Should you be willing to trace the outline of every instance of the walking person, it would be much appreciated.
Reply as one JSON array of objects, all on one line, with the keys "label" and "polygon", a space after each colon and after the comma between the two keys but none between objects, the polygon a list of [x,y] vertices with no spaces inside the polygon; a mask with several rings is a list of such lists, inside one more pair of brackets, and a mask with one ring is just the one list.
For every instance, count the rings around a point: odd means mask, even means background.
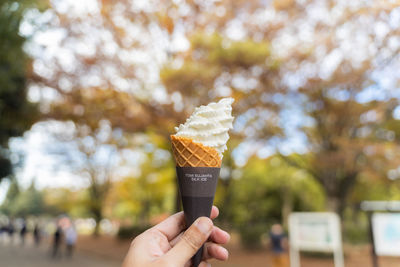
[{"label": "walking person", "polygon": [[73,251],[76,243],[77,237],[77,233],[73,224],[71,223],[69,227],[65,230],[65,234],[66,252],[67,258],[72,258]]},{"label": "walking person", "polygon": [[62,239],[62,229],[60,224],[58,222],[56,230],[53,235],[52,253],[52,258],[55,259],[59,257],[60,257],[60,247]]},{"label": "walking person", "polygon": [[14,243],[14,234],[15,230],[14,225],[11,219],[10,219],[9,223],[7,227],[8,236],[9,238],[9,243],[12,244]]},{"label": "walking person", "polygon": [[33,233],[34,242],[37,247],[40,245],[41,237],[41,232],[39,224],[40,223],[36,223],[34,228]]},{"label": "walking person", "polygon": [[27,221],[23,220],[21,229],[20,230],[20,241],[22,246],[24,246],[25,242],[26,232],[27,234],[27,227],[26,222]]},{"label": "walking person", "polygon": [[0,243],[4,244],[5,241],[5,237],[4,237],[6,234],[8,230],[7,226],[3,225],[1,225],[0,228]]},{"label": "walking person", "polygon": [[288,265],[287,254],[286,256],[285,251],[283,246],[283,242],[286,237],[283,228],[280,224],[276,224],[272,225],[271,230],[269,234],[272,253],[272,267],[287,267]]}]

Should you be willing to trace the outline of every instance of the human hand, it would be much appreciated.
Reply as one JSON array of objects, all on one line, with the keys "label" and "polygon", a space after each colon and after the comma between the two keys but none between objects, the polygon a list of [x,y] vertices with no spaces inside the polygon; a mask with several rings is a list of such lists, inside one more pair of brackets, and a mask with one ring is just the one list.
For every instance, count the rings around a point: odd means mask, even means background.
[{"label": "human hand", "polygon": [[[190,267],[191,263],[190,259],[205,242],[203,260],[198,267],[212,266],[206,261],[213,258],[224,261],[228,259],[228,251],[221,246],[229,241],[230,235],[213,224],[209,218],[203,217],[197,219],[185,232],[181,232],[186,228],[183,211],[171,216],[159,224],[149,229],[134,239],[131,245],[122,267]],[[210,218],[215,219],[219,214],[219,209],[213,205]]]}]

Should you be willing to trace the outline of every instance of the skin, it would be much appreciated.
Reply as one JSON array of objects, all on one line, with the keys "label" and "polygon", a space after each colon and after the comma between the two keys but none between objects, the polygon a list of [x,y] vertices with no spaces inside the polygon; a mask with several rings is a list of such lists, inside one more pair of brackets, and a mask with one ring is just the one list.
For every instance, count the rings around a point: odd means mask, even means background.
[{"label": "skin", "polygon": [[210,218],[202,217],[198,219],[185,231],[186,227],[183,212],[176,213],[157,225],[149,229],[134,239],[131,244],[130,248],[122,266],[125,267],[192,267],[190,259],[204,243],[205,245],[203,260],[198,267],[212,266],[206,260],[213,259],[224,261],[228,259],[228,252],[222,245],[227,243],[230,239],[230,235],[213,224],[211,219],[214,219],[219,215],[219,211],[217,207],[213,206]]}]

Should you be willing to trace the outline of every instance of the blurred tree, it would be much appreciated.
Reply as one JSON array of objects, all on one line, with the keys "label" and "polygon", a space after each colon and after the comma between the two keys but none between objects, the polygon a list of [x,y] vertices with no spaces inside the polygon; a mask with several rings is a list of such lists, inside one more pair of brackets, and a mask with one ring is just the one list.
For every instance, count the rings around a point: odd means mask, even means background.
[{"label": "blurred tree", "polygon": [[[393,106],[390,100],[390,92],[378,99],[362,100],[368,97],[368,91],[385,89],[370,89],[380,84],[378,76],[381,71],[389,67],[396,69],[398,61],[393,60],[398,54],[399,46],[391,44],[400,34],[390,18],[394,12],[392,4],[366,7],[362,5],[356,7],[331,1],[309,1],[305,2],[287,1],[284,3],[274,4],[276,11],[265,11],[272,17],[265,19],[268,26],[262,27],[254,23],[262,9],[261,5],[257,7],[251,4],[243,8],[241,1],[230,6],[225,3],[218,4],[211,10],[205,5],[196,5],[196,13],[203,17],[222,9],[222,15],[217,17],[217,21],[227,20],[236,22],[236,32],[243,35],[239,42],[233,42],[216,34],[194,36],[189,50],[182,53],[174,58],[175,62],[166,73],[175,79],[171,81],[161,75],[164,83],[170,91],[182,91],[185,99],[194,93],[186,88],[197,88],[195,98],[202,92],[201,88],[217,88],[213,93],[217,92],[220,84],[225,85],[233,95],[244,88],[235,86],[240,77],[246,86],[256,80],[256,88],[244,90],[244,101],[248,106],[241,111],[244,115],[238,118],[241,122],[246,114],[250,115],[254,128],[241,128],[251,140],[263,139],[267,144],[268,138],[263,129],[270,129],[271,122],[276,122],[273,105],[279,103],[283,110],[291,110],[291,116],[304,120],[301,130],[305,135],[312,153],[310,158],[301,157],[302,165],[285,157],[292,164],[308,171],[323,187],[327,195],[327,209],[342,213],[350,194],[362,172],[373,172],[376,176],[383,177],[387,167],[384,142],[391,140],[378,140],[373,135],[379,131],[379,126],[386,118],[380,115]],[[265,49],[258,49],[245,41],[249,35],[258,40],[259,44],[268,44]],[[347,49],[343,45],[361,35],[367,35],[368,42],[354,40],[354,46]],[[246,66],[252,70],[258,70],[261,74],[246,81]],[[326,18],[310,15],[311,11],[317,9],[326,14]],[[204,26],[217,30],[220,26],[207,21]],[[226,79],[222,79],[218,76],[221,65]],[[233,75],[229,63],[242,60],[241,64],[233,64]],[[385,33],[381,34],[377,27],[385,27]],[[233,15],[227,12],[230,8],[234,9]],[[337,16],[333,15],[334,10],[341,13]],[[373,46],[373,53],[367,49]],[[272,18],[276,18],[276,23],[271,22]],[[262,119],[261,124],[256,117]],[[377,29],[370,33],[371,28]],[[250,62],[246,62],[248,55]]]},{"label": "blurred tree", "polygon": [[29,187],[29,188],[19,194],[18,198],[13,203],[11,206],[12,208],[12,216],[16,216],[25,217],[31,215],[41,215],[46,213],[46,207],[43,199],[43,195],[41,191],[37,191],[33,182]]},{"label": "blurred tree", "polygon": [[27,100],[27,82],[31,74],[30,60],[23,50],[23,46],[26,40],[19,32],[24,13],[27,9],[37,5],[40,1],[21,1],[5,0],[0,3],[0,101],[0,180],[12,173],[12,167],[9,158],[8,144],[9,138],[20,136],[38,119],[37,106]]},{"label": "blurred tree", "polygon": [[[92,215],[89,209],[89,205],[90,199],[89,193],[87,189],[73,190],[69,188],[48,188],[43,190],[44,200],[46,207],[46,214],[57,216],[61,214],[67,214],[74,218],[90,218]],[[65,201],[66,198],[69,201]]]},{"label": "blurred tree", "polygon": [[[86,123],[75,123],[71,121],[67,122],[67,125],[57,122],[52,122],[55,123],[53,134],[59,145],[57,146],[53,145],[47,150],[59,159],[58,163],[57,170],[61,170],[65,168],[79,179],[80,177],[82,183],[87,185],[87,191],[88,196],[87,201],[82,203],[86,204],[87,210],[97,223],[93,234],[97,236],[99,233],[100,222],[104,217],[104,210],[105,202],[112,184],[112,180],[115,175],[115,167],[117,166],[119,158],[119,150],[120,144],[123,140],[117,140],[118,133],[114,132],[107,121],[101,121],[97,123],[91,124],[91,119],[97,119],[94,117],[86,117]],[[70,128],[65,131],[65,127]],[[95,125],[92,129],[91,125]]]},{"label": "blurred tree", "polygon": [[25,217],[31,215],[44,215],[47,211],[42,192],[36,189],[34,183],[31,184],[28,189],[21,191],[19,190],[18,185],[14,180],[10,186],[5,200],[0,209],[4,213],[9,216],[17,217]]},{"label": "blurred tree", "polygon": [[[231,207],[231,196],[233,192],[229,190],[232,170],[236,167],[231,154],[243,138],[256,139],[266,143],[270,137],[281,134],[281,130],[278,124],[277,115],[279,108],[276,104],[267,100],[278,90],[273,83],[278,78],[277,71],[279,63],[271,57],[269,42],[257,42],[253,40],[233,41],[216,33],[212,34],[201,32],[195,32],[190,38],[190,50],[175,55],[161,71],[160,76],[165,87],[175,101],[175,110],[188,115],[196,106],[207,103],[223,96],[231,96],[235,98],[234,109],[234,115],[239,114],[234,127],[242,131],[232,131],[229,149],[225,154],[223,165],[225,175],[220,186],[226,187],[223,191],[225,195],[224,200],[221,204],[226,211],[221,219],[229,222]],[[182,64],[173,64],[178,61]],[[182,122],[175,120],[177,124]],[[261,94],[264,98],[260,99]]]},{"label": "blurred tree", "polygon": [[[94,130],[98,127],[98,121],[108,120],[114,129],[122,129],[127,133],[151,131],[156,132],[167,141],[175,126],[182,123],[195,106],[206,103],[216,98],[230,93],[225,81],[228,75],[238,74],[238,80],[242,77],[239,73],[243,69],[246,79],[253,83],[252,76],[264,75],[257,65],[269,67],[274,62],[263,63],[269,54],[268,44],[248,40],[241,42],[233,42],[229,49],[223,48],[223,41],[230,41],[217,35],[199,34],[193,37],[193,52],[207,52],[212,49],[217,49],[212,57],[205,60],[204,64],[195,64],[188,71],[187,85],[197,90],[186,90],[184,86],[174,89],[175,81],[184,80],[185,73],[180,73],[169,67],[160,55],[151,51],[152,44],[171,40],[175,30],[173,19],[159,11],[171,4],[164,2],[154,11],[145,11],[128,1],[111,2],[107,1],[99,1],[97,7],[86,14],[84,20],[78,15],[54,5],[53,11],[58,20],[51,21],[49,27],[65,32],[62,42],[72,46],[65,46],[62,52],[74,58],[75,63],[73,68],[58,58],[57,54],[44,58],[41,53],[35,56],[37,64],[35,71],[36,84],[47,91],[54,90],[57,96],[48,109],[48,98],[42,93],[41,105],[46,117],[64,121],[71,120],[80,125],[89,127]],[[206,80],[196,79],[197,71],[207,70],[214,62],[217,66]],[[150,74],[157,73],[163,65],[162,78],[167,90],[159,84],[158,78]],[[248,89],[239,82],[240,89],[235,97],[238,101]],[[219,80],[219,93],[209,90]],[[153,34],[155,28],[163,35],[157,40]],[[176,194],[175,210],[180,208],[179,195]],[[243,102],[240,106],[242,111],[253,103]],[[167,54],[173,53],[169,47],[160,52]],[[135,60],[141,56],[146,56],[146,61]],[[125,18],[123,23],[118,22],[116,18]],[[86,29],[93,33],[89,39]],[[224,66],[232,70],[225,73]],[[79,51],[75,49],[78,45],[82,47]],[[269,126],[263,129],[274,129]],[[179,8],[176,4],[171,8]],[[256,97],[252,97],[254,105]],[[48,72],[50,65],[54,66]],[[183,95],[186,101],[181,101]],[[204,36],[206,42],[201,41]],[[251,69],[252,64],[256,67]],[[136,34],[131,33],[138,30]]]},{"label": "blurred tree", "polygon": [[129,176],[115,184],[108,205],[113,216],[133,222],[136,225],[150,225],[152,217],[167,213],[173,209],[174,201],[174,183],[172,180],[174,177],[175,169],[168,151],[158,148],[152,144],[157,143],[155,142],[145,144],[147,145],[145,158],[140,166],[140,171],[135,175]]},{"label": "blurred tree", "polygon": [[377,138],[385,140],[389,140],[392,141],[392,146],[390,146],[387,152],[387,156],[394,164],[387,171],[387,177],[392,181],[396,181],[395,185],[399,186],[398,182],[400,178],[400,163],[399,159],[400,147],[400,106],[396,101],[392,101],[392,105],[388,108],[385,114],[382,114],[387,118],[381,126],[382,126],[376,134]]},{"label": "blurred tree", "polygon": [[[85,21],[81,20],[80,15],[75,13],[67,17],[63,16],[67,11],[54,6],[53,12],[56,17],[61,19],[57,22],[51,21],[49,26],[67,32],[62,42],[67,43],[71,42],[72,46],[65,48],[76,62],[72,71],[66,71],[70,66],[61,62],[55,57],[50,57],[53,66],[50,76],[46,69],[48,59],[36,54],[36,62],[43,68],[35,70],[35,83],[41,88],[45,88],[56,91],[57,98],[49,100],[44,94],[40,100],[44,118],[62,121],[73,121],[80,128],[90,130],[81,132],[92,138],[100,126],[99,122],[109,122],[113,130],[124,130],[123,135],[152,130],[168,139],[174,125],[174,116],[179,116],[183,121],[184,115],[177,113],[170,117],[171,104],[167,104],[161,108],[160,104],[154,100],[152,92],[157,89],[152,81],[153,77],[143,77],[149,73],[142,72],[152,66],[151,72],[158,66],[145,63],[136,62],[135,58],[127,55],[139,54],[148,49],[148,45],[139,41],[148,37],[148,32],[141,32],[139,37],[125,32],[137,27],[144,28],[148,26],[145,15],[127,8],[124,18],[131,18],[135,17],[135,21],[128,20],[125,28],[116,22],[114,11],[123,5],[132,5],[124,1],[118,2],[99,1],[96,10],[85,15]],[[95,197],[99,192],[108,192],[109,184],[105,182],[103,190],[95,190],[94,196],[94,203],[101,204]],[[76,45],[82,45],[89,48],[90,52],[84,49],[80,51],[75,50]],[[89,39],[86,30],[90,28],[92,33],[96,32]],[[59,83],[62,79],[66,83]],[[81,26],[87,27],[85,31]],[[67,5],[63,7],[71,8]]]},{"label": "blurred tree", "polygon": [[[398,61],[392,59],[397,57],[400,47],[391,45],[391,41],[400,35],[398,28],[393,28],[390,18],[394,11],[387,5],[366,7],[362,6],[352,9],[345,5],[334,7],[347,11],[340,18],[334,21],[325,21],[321,19],[319,28],[314,29],[319,39],[314,43],[307,43],[307,51],[302,48],[296,48],[291,56],[298,59],[298,63],[294,65],[285,65],[284,71],[291,75],[303,74],[302,81],[298,81],[298,90],[293,96],[303,115],[302,131],[307,136],[308,146],[312,154],[310,161],[300,163],[289,161],[294,165],[306,170],[323,186],[328,197],[327,208],[342,214],[348,200],[349,195],[363,173],[369,172],[374,177],[385,178],[387,169],[392,160],[389,156],[387,142],[392,141],[390,135],[383,133],[381,128],[385,123],[387,116],[399,102],[391,88],[384,88],[381,79],[391,79],[389,74],[384,73],[392,68],[396,68]],[[368,41],[361,41],[348,49],[344,48],[345,43],[352,42],[356,35],[350,35],[357,27],[357,36],[367,36]],[[387,27],[387,32],[382,36],[377,29],[373,32],[368,30],[379,26]],[[317,56],[324,53],[325,57]],[[346,27],[341,24],[346,21]],[[296,7],[292,7],[293,13]],[[355,17],[359,15],[362,19]]]},{"label": "blurred tree", "polygon": [[[0,212],[1,212],[9,216],[32,216],[46,215],[57,216],[61,214],[68,214],[74,217],[90,217],[90,212],[86,207],[85,199],[89,199],[85,195],[87,194],[85,190],[77,191],[77,192],[64,188],[55,188],[40,190],[36,189],[34,182],[25,190],[21,190],[18,185],[16,179],[12,179],[4,201],[0,207]],[[68,198],[68,202],[64,200]]]},{"label": "blurred tree", "polygon": [[[302,163],[285,156],[288,162],[309,172],[323,187],[327,195],[327,208],[342,214],[350,193],[362,173],[368,172],[382,178],[388,165],[386,144],[390,139],[376,138],[380,131],[379,127],[386,118],[384,114],[393,107],[393,102],[398,103],[398,99],[389,100],[392,96],[391,88],[384,90],[382,79],[393,79],[397,87],[396,78],[388,72],[399,68],[398,54],[400,46],[392,43],[399,38],[400,32],[393,19],[398,13],[398,4],[387,3],[373,6],[342,4],[332,1],[296,1],[274,2],[275,10],[261,4],[226,1],[218,3],[191,4],[191,18],[183,21],[191,44],[189,49],[174,55],[172,62],[160,75],[170,93],[179,91],[185,100],[191,97],[200,98],[204,88],[215,88],[210,94],[218,94],[220,87],[234,96],[243,92],[243,105],[239,100],[237,106],[242,107],[238,121],[251,122],[253,127],[241,127],[237,123],[236,128],[241,129],[248,140],[267,143],[271,132],[276,135],[280,131],[271,131],[271,126],[285,125],[284,121],[279,122],[276,115],[279,110],[292,112],[289,116],[303,121],[300,129],[307,138],[311,157],[298,157]],[[192,29],[205,30],[214,34],[200,34]],[[233,41],[228,37],[236,34],[241,36],[238,41]],[[379,97],[375,97],[373,91],[379,91]],[[195,92],[186,88],[196,88]],[[260,21],[266,22],[260,27]]]},{"label": "blurred tree", "polygon": [[375,101],[363,104],[352,99],[344,100],[339,100],[328,95],[329,89],[325,89],[314,90],[306,88],[302,93],[308,96],[307,107],[307,116],[312,119],[311,126],[302,128],[306,135],[311,153],[310,157],[299,157],[295,159],[284,157],[288,163],[305,170],[315,178],[323,187],[327,195],[327,208],[342,214],[348,201],[348,197],[362,174],[366,177],[372,177],[385,178],[388,164],[386,140],[377,140],[375,135],[384,119],[380,115],[387,107],[387,101]]},{"label": "blurred tree", "polygon": [[4,213],[9,215],[12,213],[12,209],[11,207],[18,197],[20,193],[20,191],[18,183],[16,179],[11,179],[9,187],[7,191],[6,197],[5,197],[4,201],[0,207],[0,211]]},{"label": "blurred tree", "polygon": [[[262,235],[268,232],[269,228],[273,223],[280,222],[286,225],[289,213],[287,211],[316,211],[324,209],[324,196],[322,187],[307,173],[291,166],[277,156],[274,156],[267,159],[261,159],[254,156],[245,167],[235,170],[232,186],[234,192],[231,204],[234,208],[231,223],[233,223],[235,228],[239,230],[244,245],[251,247],[260,245]],[[216,202],[220,200],[217,197]]]},{"label": "blurred tree", "polygon": [[[276,136],[280,136],[292,117],[303,122],[298,127],[308,139],[310,157],[299,163],[287,158],[293,164],[308,171],[326,189],[329,209],[341,212],[349,194],[365,168],[382,175],[384,150],[372,135],[383,120],[379,115],[376,120],[368,118],[386,110],[385,103],[391,95],[383,90],[382,80],[396,77],[389,72],[398,69],[398,23],[396,19],[398,3],[385,2],[369,5],[362,3],[311,0],[307,1],[238,1],[160,1],[155,4],[151,2],[142,5],[128,0],[117,1],[101,1],[82,12],[76,12],[72,5],[53,5],[54,20],[49,23],[49,28],[63,32],[61,39],[63,59],[49,47],[36,56],[35,81],[42,91],[54,93],[52,108],[48,108],[49,99],[42,95],[41,104],[47,117],[62,120],[72,120],[95,130],[100,120],[107,120],[113,129],[121,128],[127,133],[154,131],[167,140],[176,125],[184,120],[194,107],[222,96],[232,96],[236,99],[235,112],[238,116],[235,125],[237,135],[258,147],[272,144],[279,147]],[[387,96],[371,97],[371,90],[383,92]],[[285,131],[286,137],[291,134],[290,129]],[[285,111],[291,115],[283,117]]]},{"label": "blurred tree", "polygon": [[[394,161],[387,143],[391,141],[390,134],[380,128],[387,118],[386,113],[399,103],[395,91],[399,84],[394,74],[399,66],[398,54],[400,48],[398,44],[393,46],[393,41],[399,38],[400,32],[393,19],[398,13],[399,4],[387,2],[370,5],[339,4],[334,1],[308,1],[304,3],[293,2],[277,12],[281,15],[289,14],[293,20],[282,36],[289,37],[285,34],[294,33],[288,42],[282,42],[288,64],[282,64],[281,69],[285,74],[288,88],[299,93],[293,93],[293,98],[301,108],[299,112],[304,114],[302,131],[307,137],[312,156],[310,160],[299,165],[311,174],[322,184],[328,196],[327,208],[342,213],[351,192],[361,177],[377,177],[385,180],[385,171]],[[312,10],[319,10],[318,14],[326,14],[320,17],[312,15]]]}]

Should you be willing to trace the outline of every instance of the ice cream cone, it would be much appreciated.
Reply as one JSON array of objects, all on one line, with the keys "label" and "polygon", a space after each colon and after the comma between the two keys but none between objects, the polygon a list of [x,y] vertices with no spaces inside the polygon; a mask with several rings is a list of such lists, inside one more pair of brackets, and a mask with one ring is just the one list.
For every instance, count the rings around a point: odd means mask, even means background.
[{"label": "ice cream cone", "polygon": [[[210,217],[211,210],[215,193],[221,164],[221,160],[217,150],[193,141],[192,139],[183,137],[171,136],[172,148],[177,167],[177,173],[180,192],[187,226],[190,226],[198,218],[203,216]],[[201,261],[203,250],[203,246],[193,258],[193,266],[197,267]]]},{"label": "ice cream cone", "polygon": [[[198,218],[203,216],[210,217],[211,210],[214,198],[222,160],[222,155],[226,148],[226,143],[229,138],[228,130],[232,128],[233,117],[231,115],[233,98],[225,98],[216,103],[210,103],[206,106],[201,106],[195,109],[192,115],[187,119],[185,123],[176,128],[176,134],[171,136],[172,149],[176,163],[176,168],[178,181],[186,223],[188,227]],[[195,255],[192,260],[193,266],[197,267],[201,262],[203,251],[203,246]]]},{"label": "ice cream cone", "polygon": [[196,142],[189,138],[172,135],[171,137],[172,147],[177,167],[221,167],[221,159],[219,155],[218,151],[211,147],[204,146],[203,144]]}]

